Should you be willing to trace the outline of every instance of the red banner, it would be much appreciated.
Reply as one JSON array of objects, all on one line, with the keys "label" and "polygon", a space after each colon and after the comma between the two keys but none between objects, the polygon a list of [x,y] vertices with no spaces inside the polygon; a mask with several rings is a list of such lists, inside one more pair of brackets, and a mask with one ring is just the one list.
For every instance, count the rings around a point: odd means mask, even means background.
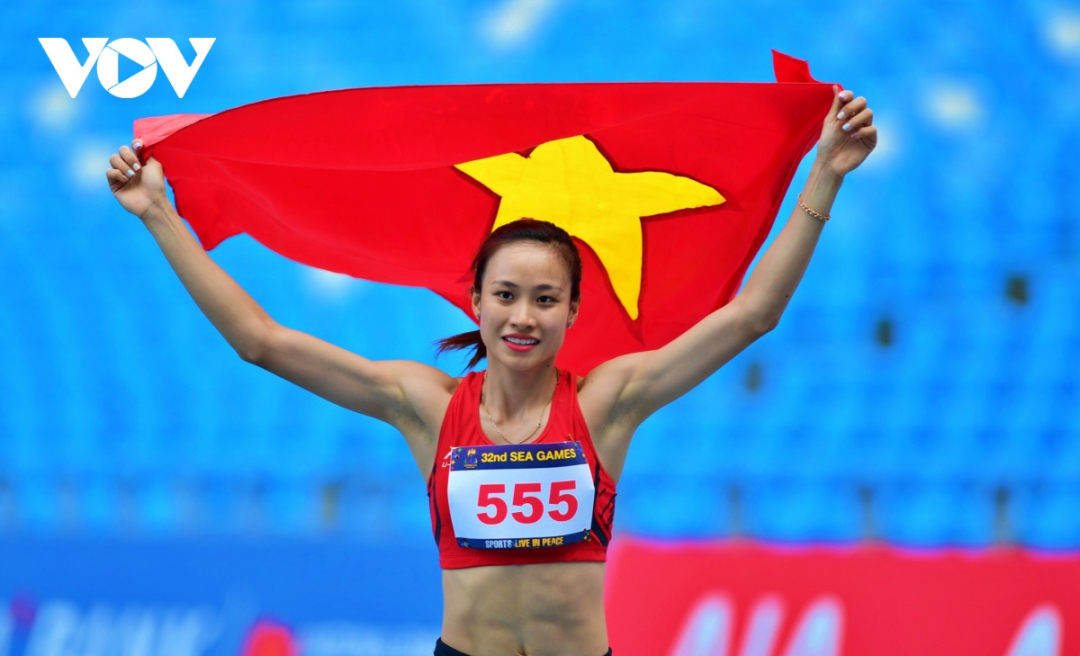
[{"label": "red banner", "polygon": [[607,607],[611,645],[618,656],[983,656],[1073,656],[1080,653],[1080,555],[1061,556],[1039,555],[1019,550],[910,552],[886,548],[785,548],[748,545],[653,542],[621,536],[614,541],[609,556]]}]

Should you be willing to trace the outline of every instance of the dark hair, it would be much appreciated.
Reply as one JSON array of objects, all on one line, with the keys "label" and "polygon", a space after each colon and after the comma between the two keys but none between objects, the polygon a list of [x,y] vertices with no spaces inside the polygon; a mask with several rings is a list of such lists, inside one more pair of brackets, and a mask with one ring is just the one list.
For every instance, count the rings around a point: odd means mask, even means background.
[{"label": "dark hair", "polygon": [[[574,303],[580,301],[580,287],[582,275],[582,267],[579,251],[568,233],[563,229],[547,221],[531,219],[520,219],[501,226],[490,233],[481,245],[469,269],[474,272],[474,291],[480,293],[484,274],[489,260],[503,246],[511,243],[528,242],[550,245],[563,260],[569,272],[571,284],[570,301]],[[472,347],[475,351],[466,369],[474,367],[481,359],[486,358],[486,349],[478,329],[438,340],[437,356],[447,350],[460,350]]]}]

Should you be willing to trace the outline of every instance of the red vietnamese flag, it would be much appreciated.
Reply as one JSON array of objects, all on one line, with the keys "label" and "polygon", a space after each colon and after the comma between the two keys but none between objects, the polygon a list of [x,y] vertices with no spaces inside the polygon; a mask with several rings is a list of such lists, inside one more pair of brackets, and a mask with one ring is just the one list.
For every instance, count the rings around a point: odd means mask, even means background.
[{"label": "red vietnamese flag", "polygon": [[767,236],[799,162],[815,144],[833,97],[831,86],[811,79],[806,62],[773,51],[777,83],[613,83],[464,85],[347,89],[271,99],[209,115],[175,115],[135,120],[134,135],[144,141],[143,154],[160,160],[173,190],[178,212],[188,221],[207,250],[241,231],[282,255],[305,264],[374,281],[430,288],[473,317],[467,290],[472,280],[468,268],[481,240],[500,224],[523,217],[549,220],[567,229],[581,248],[584,266],[580,315],[558,356],[558,365],[583,375],[598,363],[624,353],[659,348],[735,297],[748,267]]}]

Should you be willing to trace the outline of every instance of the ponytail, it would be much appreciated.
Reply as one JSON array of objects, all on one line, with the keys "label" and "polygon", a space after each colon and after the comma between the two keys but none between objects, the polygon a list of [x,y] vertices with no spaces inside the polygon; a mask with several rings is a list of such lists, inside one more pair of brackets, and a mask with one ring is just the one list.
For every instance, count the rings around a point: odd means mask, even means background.
[{"label": "ponytail", "polygon": [[486,347],[481,338],[481,334],[479,330],[474,330],[438,340],[437,341],[438,346],[437,355],[441,354],[447,350],[462,350],[474,347],[475,351],[469,363],[465,368],[470,369],[474,367],[480,360],[486,358]]}]

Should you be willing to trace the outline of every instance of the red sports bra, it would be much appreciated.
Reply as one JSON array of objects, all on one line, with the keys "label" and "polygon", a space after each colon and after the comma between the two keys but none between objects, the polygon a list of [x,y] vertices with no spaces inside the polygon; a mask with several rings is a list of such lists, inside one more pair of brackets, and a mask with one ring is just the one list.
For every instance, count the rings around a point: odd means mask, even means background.
[{"label": "red sports bra", "polygon": [[539,436],[521,445],[495,444],[483,432],[479,423],[480,399],[483,372],[469,372],[451,398],[440,431],[434,466],[427,483],[433,533],[439,549],[441,569],[454,569],[490,565],[507,565],[575,561],[605,561],[614,519],[615,484],[598,459],[577,400],[577,376],[561,369],[547,424]]}]

